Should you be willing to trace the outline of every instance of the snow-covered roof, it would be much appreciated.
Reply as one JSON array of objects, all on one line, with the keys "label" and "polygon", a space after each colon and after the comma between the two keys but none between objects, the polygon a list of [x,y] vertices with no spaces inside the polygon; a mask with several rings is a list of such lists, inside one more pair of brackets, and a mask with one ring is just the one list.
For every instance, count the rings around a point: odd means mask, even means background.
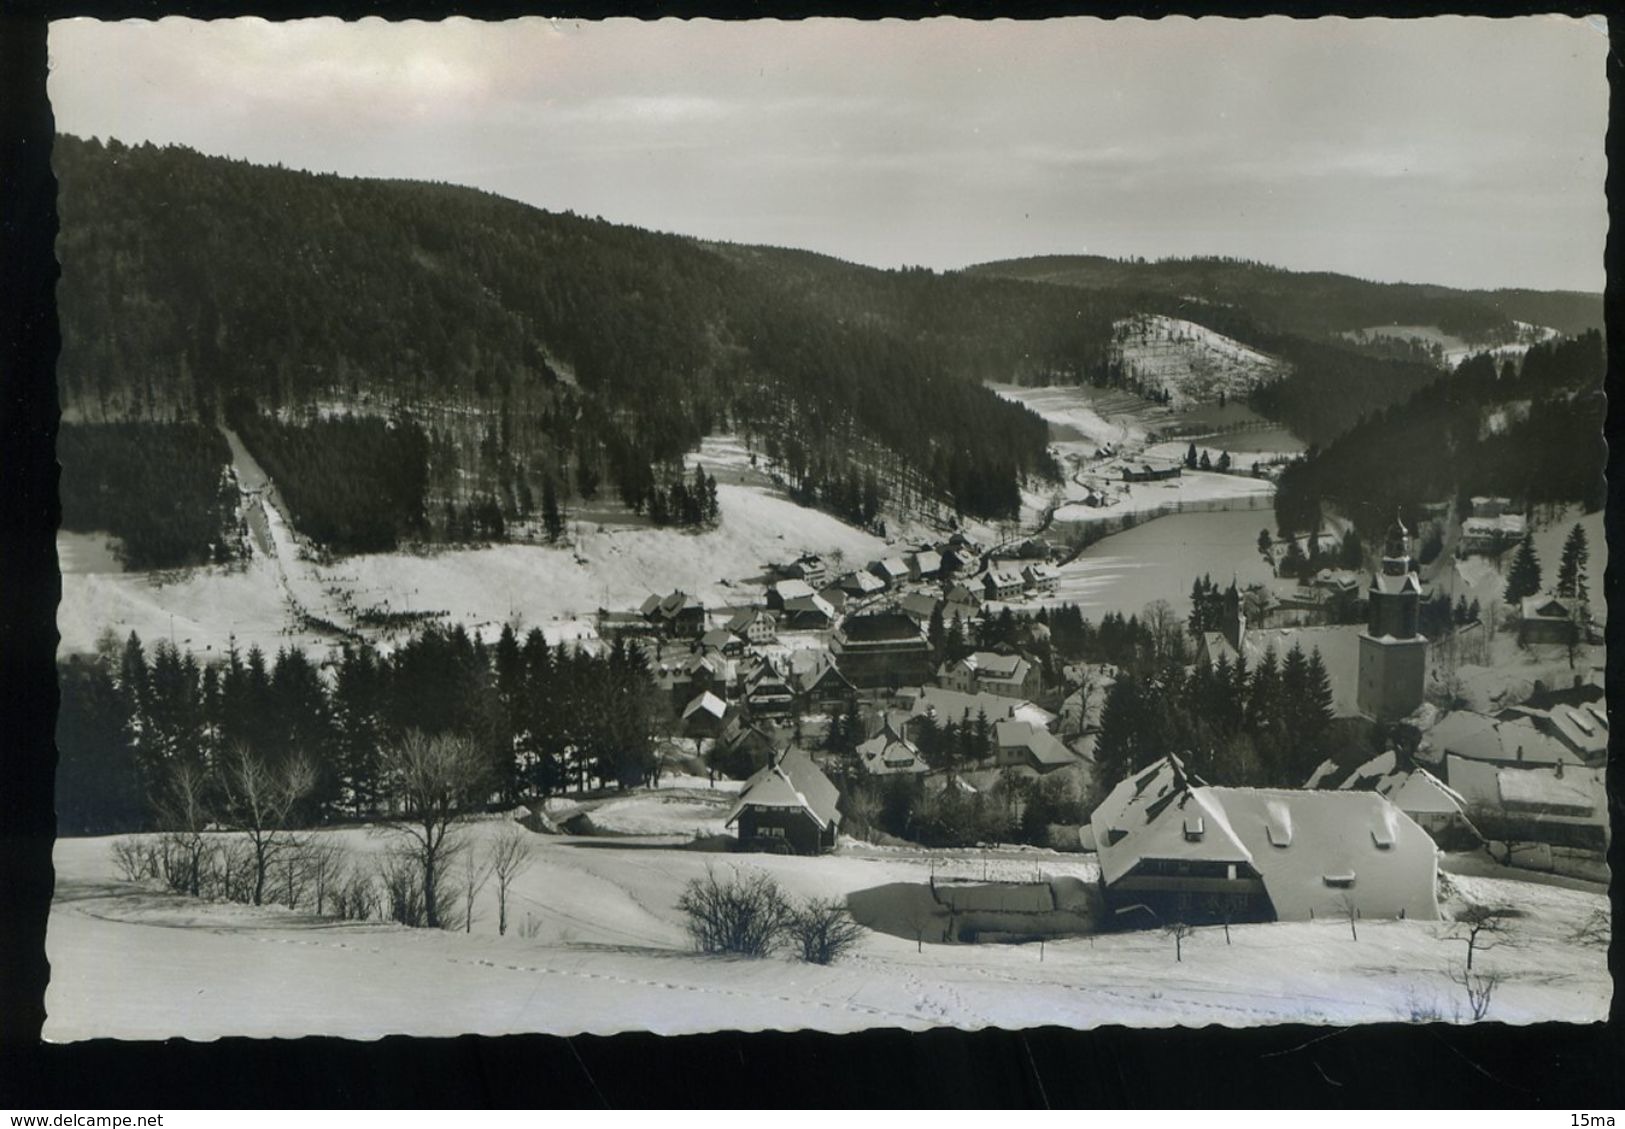
[{"label": "snow-covered roof", "polygon": [[815,591],[805,580],[792,578],[778,581],[773,585],[773,589],[781,599],[787,603],[791,600],[800,598],[811,597],[815,595]]},{"label": "snow-covered roof", "polygon": [[830,620],[834,619],[836,615],[834,607],[820,595],[812,594],[805,596],[799,596],[785,600],[784,607],[786,612],[792,614],[818,614]]},{"label": "snow-covered roof", "polygon": [[902,557],[890,557],[878,561],[871,565],[871,571],[886,578],[894,580],[908,577],[908,568]]},{"label": "snow-covered roof", "polygon": [[927,772],[928,767],[916,746],[893,728],[888,715],[879,733],[855,747],[865,772],[878,775],[897,774],[915,774]]},{"label": "snow-covered roof", "polygon": [[849,591],[855,591],[859,594],[867,594],[881,590],[885,585],[880,578],[867,571],[859,570],[844,574],[839,581],[840,586]]},{"label": "snow-covered roof", "polygon": [[731,828],[746,807],[797,808],[805,811],[822,831],[839,823],[839,791],[803,750],[790,747],[747,780],[736,803],[725,820],[724,826]]},{"label": "snow-covered roof", "polygon": [[719,719],[725,716],[727,709],[726,703],[714,694],[707,691],[694,698],[685,708],[681,717],[686,720],[701,712],[709,714]]},{"label": "snow-covered roof", "polygon": [[1077,758],[1064,744],[1046,729],[1028,722],[1010,718],[995,722],[995,741],[999,748],[1020,747],[1026,749],[1041,766],[1059,766],[1074,762]]},{"label": "snow-covered roof", "polygon": [[1013,587],[1021,587],[1024,582],[1019,572],[1011,569],[989,569],[983,576],[984,585],[989,584],[998,589]]},{"label": "snow-covered roof", "polygon": [[942,555],[934,550],[925,550],[914,554],[914,564],[921,575],[931,575],[939,572],[942,566]]},{"label": "snow-covered roof", "polygon": [[1431,749],[1473,760],[1516,764],[1547,765],[1560,763],[1583,764],[1584,757],[1551,733],[1542,731],[1531,718],[1516,716],[1501,720],[1471,711],[1456,711],[1446,715],[1424,734],[1424,741]]},{"label": "snow-covered roof", "polygon": [[1469,806],[1503,810],[1509,807],[1555,807],[1569,810],[1550,813],[1579,823],[1600,824],[1608,821],[1602,769],[1589,769],[1582,766],[1564,766],[1561,778],[1555,766],[1525,768],[1507,767],[1452,755],[1446,758],[1447,778],[1450,786]]},{"label": "snow-covered roof", "polygon": [[1525,598],[1520,605],[1522,619],[1528,620],[1541,620],[1566,622],[1571,619],[1572,613],[1569,601],[1549,594],[1544,594]]},{"label": "snow-covered roof", "polygon": [[770,626],[776,626],[776,618],[772,613],[760,608],[748,608],[741,610],[733,615],[727,623],[727,629],[737,633],[742,633],[759,620],[766,620]]},{"label": "snow-covered roof", "polygon": [[1462,814],[1467,806],[1466,799],[1424,768],[1417,768],[1392,784],[1384,793],[1401,811],[1408,813],[1435,814]]},{"label": "snow-covered roof", "polygon": [[1374,793],[1209,787],[1192,781],[1175,758],[1166,758],[1117,785],[1090,818],[1104,882],[1112,886],[1145,860],[1202,861],[1251,866],[1260,876],[1280,920],[1342,914],[1350,903],[1369,916],[1436,918],[1436,848],[1425,832],[1388,799]]},{"label": "snow-covered roof", "polygon": [[950,721],[961,725],[967,718],[974,721],[980,713],[985,712],[990,722],[1006,718],[1021,720],[1046,728],[1055,721],[1054,715],[1026,700],[985,693],[969,694],[938,687],[921,687],[914,696],[911,712],[914,716],[934,715],[939,725]]}]

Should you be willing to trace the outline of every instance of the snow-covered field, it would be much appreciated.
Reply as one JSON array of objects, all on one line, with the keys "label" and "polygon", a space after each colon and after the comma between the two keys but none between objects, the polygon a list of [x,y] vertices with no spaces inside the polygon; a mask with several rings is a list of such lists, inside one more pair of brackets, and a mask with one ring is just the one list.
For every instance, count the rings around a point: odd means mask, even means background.
[{"label": "snow-covered field", "polygon": [[[415,554],[401,552],[350,557],[327,566],[299,559],[290,543],[275,557],[258,555],[243,567],[194,569],[177,577],[140,573],[74,573],[65,575],[58,624],[64,652],[89,651],[103,630],[111,627],[121,638],[134,629],[145,639],[170,638],[197,651],[223,651],[232,635],[243,649],[256,642],[269,652],[292,644],[323,652],[336,640],[299,630],[289,607],[289,592],[312,614],[345,624],[345,607],[448,613],[449,619],[495,632],[506,622],[540,627],[554,640],[590,635],[596,609],[628,610],[652,593],[681,588],[713,606],[743,603],[760,593],[739,583],[759,575],[765,562],[792,559],[803,551],[842,550],[851,561],[864,562],[885,555],[882,540],[760,487],[723,483],[717,488],[724,517],[717,529],[695,534],[670,529],[582,527],[577,545],[566,548],[516,544]],[[266,507],[274,537],[282,532],[275,507]]]},{"label": "snow-covered field", "polygon": [[990,383],[990,388],[1002,398],[1022,404],[1056,427],[1076,434],[1074,441],[1086,441],[1091,447],[1109,445],[1136,445],[1145,442],[1146,432],[1141,421],[1132,415],[1116,414],[1104,417],[1092,406],[1094,399],[1089,389],[1077,386],[1025,387]]},{"label": "snow-covered field", "polygon": [[[62,840],[54,853],[58,884],[46,943],[52,967],[46,1038],[59,1041],[93,1038],[416,1034],[814,1029],[839,1032],[874,1027],[1221,1024],[1386,1022],[1419,1014],[1451,1019],[1466,1006],[1450,975],[1465,953],[1444,922],[1361,922],[1354,941],[1345,922],[1260,925],[1198,930],[1175,963],[1171,942],[1158,933],[1102,934],[1021,946],[923,945],[910,938],[868,931],[852,956],[828,968],[776,956],[752,961],[692,953],[675,903],[686,883],[711,869],[772,874],[794,898],[835,897],[948,877],[1022,879],[1038,876],[1094,881],[1093,857],[1017,848],[990,852],[865,847],[846,840],[839,854],[818,858],[707,853],[644,839],[534,836],[535,862],[514,887],[509,934],[497,937],[494,889],[478,898],[473,933],[414,930],[378,923],[343,923],[281,909],[212,904],[126,884],[116,877],[106,839]],[[1504,973],[1489,1017],[1509,1022],[1601,1020],[1612,992],[1602,949],[1569,943],[1568,937],[1606,900],[1602,894],[1497,877],[1451,878],[1471,900],[1520,906],[1519,944],[1479,954],[1474,967]],[[733,794],[693,786],[611,799],[593,815],[653,834],[684,834],[698,817],[721,819]],[[383,851],[387,836],[360,828],[329,832],[359,856]],[[495,817],[471,826],[476,844],[504,825]]]}]

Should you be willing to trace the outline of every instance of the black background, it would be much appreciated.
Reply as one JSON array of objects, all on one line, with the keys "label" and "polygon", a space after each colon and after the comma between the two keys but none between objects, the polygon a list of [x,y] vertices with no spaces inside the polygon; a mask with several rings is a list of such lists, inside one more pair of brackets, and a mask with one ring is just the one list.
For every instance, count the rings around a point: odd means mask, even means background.
[{"label": "black background", "polygon": [[[1305,1027],[982,1031],[721,1034],[675,1038],[648,1036],[345,1040],[324,1039],[46,1045],[39,1042],[47,977],[43,938],[51,888],[55,610],[60,591],[52,536],[57,523],[55,460],[55,186],[48,159],[53,125],[46,93],[46,19],[80,15],[116,18],[333,15],[420,18],[466,15],[798,17],[807,15],[1027,17],[1074,14],[1156,17],[1171,14],[1515,15],[1557,10],[1611,16],[1611,122],[1619,122],[1625,17],[1614,5],[1400,4],[1037,3],[764,0],[754,3],[570,0],[553,4],[400,2],[187,3],[180,0],[0,0],[0,758],[0,1109],[517,1106],[1004,1107],[1534,1107],[1593,1111],[1620,1108],[1625,1061],[1617,996],[1609,1025]],[[1614,392],[1621,368],[1620,237],[1608,244],[1609,388]],[[1607,595],[1612,606],[1620,581],[1618,443],[1610,452]],[[1608,697],[1614,717],[1625,716],[1616,697],[1624,620],[1616,613],[1609,629]],[[1613,440],[1625,425],[1625,405],[1611,395],[1606,434]],[[1619,783],[1610,750],[1610,808],[1619,812]],[[1612,216],[1621,173],[1611,168],[1608,182]],[[1568,1126],[1566,1112],[1535,1123]],[[1610,861],[1619,874],[1621,847],[1616,837]],[[1620,128],[1613,124],[1608,149],[1614,156]]]}]

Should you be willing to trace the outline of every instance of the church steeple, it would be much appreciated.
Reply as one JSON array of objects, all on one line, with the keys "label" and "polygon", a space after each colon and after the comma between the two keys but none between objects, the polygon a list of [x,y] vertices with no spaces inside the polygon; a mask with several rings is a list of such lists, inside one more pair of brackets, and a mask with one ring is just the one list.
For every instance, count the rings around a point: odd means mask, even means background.
[{"label": "church steeple", "polygon": [[1369,623],[1360,640],[1360,669],[1357,699],[1362,713],[1383,723],[1407,716],[1422,703],[1426,665],[1426,640],[1419,631],[1422,590],[1416,563],[1412,556],[1410,533],[1397,515],[1385,538],[1380,566],[1373,575],[1368,593]]}]

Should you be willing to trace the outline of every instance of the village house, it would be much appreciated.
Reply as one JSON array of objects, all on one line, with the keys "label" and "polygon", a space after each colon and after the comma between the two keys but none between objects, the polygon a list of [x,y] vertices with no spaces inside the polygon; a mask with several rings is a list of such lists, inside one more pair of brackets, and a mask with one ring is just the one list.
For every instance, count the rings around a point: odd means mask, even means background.
[{"label": "village house", "polygon": [[749,643],[755,645],[769,644],[777,640],[777,617],[771,612],[756,608],[740,610],[727,621],[727,630],[741,636]]},{"label": "village house", "polygon": [[1520,513],[1510,512],[1511,503],[1508,498],[1476,496],[1471,499],[1472,514],[1462,521],[1459,551],[1464,555],[1498,555],[1522,541],[1527,529],[1526,517]]},{"label": "village house", "polygon": [[747,712],[754,718],[787,716],[795,712],[797,698],[795,692],[786,676],[770,661],[763,661],[745,678],[742,694],[743,703]]},{"label": "village house", "polygon": [[706,626],[705,608],[697,598],[691,597],[679,590],[664,597],[652,595],[645,600],[640,609],[642,615],[649,623],[668,635],[696,639],[704,633]]},{"label": "village house", "polygon": [[994,724],[995,761],[1002,768],[1012,767],[1029,770],[1035,775],[1045,775],[1057,769],[1080,765],[1080,758],[1047,730],[1030,722],[1004,718]]},{"label": "village house", "polygon": [[736,657],[743,654],[745,647],[745,640],[730,630],[719,628],[707,632],[698,642],[702,651],[719,653],[728,657]]},{"label": "village house", "polygon": [[786,629],[807,630],[824,630],[831,626],[837,618],[835,608],[820,595],[812,594],[785,599],[782,610]]},{"label": "village house", "polygon": [[732,715],[730,708],[720,697],[708,691],[703,691],[694,697],[682,711],[681,724],[683,735],[696,741],[717,738],[723,733]]},{"label": "village house", "polygon": [[821,710],[850,702],[857,690],[841,671],[831,656],[826,652],[814,650],[792,652],[790,679],[798,697],[799,708],[805,711]]},{"label": "village house", "polygon": [[910,578],[915,581],[936,579],[942,572],[943,558],[941,553],[933,549],[924,549],[906,557]]},{"label": "village house", "polygon": [[1428,833],[1441,848],[1449,850],[1470,849],[1481,843],[1481,837],[1466,814],[1468,803],[1462,796],[1426,769],[1421,767],[1401,768],[1395,750],[1390,749],[1359,766],[1338,785],[1339,790],[1374,791],[1386,797]]},{"label": "village house", "polygon": [[806,554],[783,568],[782,573],[786,578],[799,579],[814,587],[821,585],[827,577],[827,568],[823,558],[816,554]]},{"label": "village house", "polygon": [[868,570],[856,570],[845,574],[839,579],[838,584],[847,594],[849,598],[861,598],[873,595],[884,590],[886,585],[882,579]]},{"label": "village house", "polygon": [[[1416,757],[1436,767],[1443,767],[1447,756],[1509,768],[1548,768],[1561,764],[1584,766],[1588,756],[1574,749],[1560,737],[1536,724],[1535,718],[1515,713],[1504,719],[1471,711],[1453,711],[1443,716],[1422,735]],[[1446,774],[1446,781],[1455,787],[1455,782]]]},{"label": "village house", "polygon": [[769,763],[749,778],[723,826],[736,829],[740,849],[816,855],[835,849],[840,818],[838,790],[803,750],[792,747],[770,757]]},{"label": "village house", "polygon": [[1020,572],[1006,568],[990,568],[981,578],[984,599],[1006,601],[1016,599],[1022,595],[1025,585]]},{"label": "village house", "polygon": [[765,764],[775,747],[772,737],[765,728],[749,722],[736,713],[729,718],[716,741],[717,750],[724,761],[740,760],[756,766]]},{"label": "village house", "polygon": [[1025,587],[1039,594],[1053,593],[1058,590],[1061,574],[1059,569],[1045,561],[1025,565],[1021,572]]},{"label": "village house", "polygon": [[956,619],[973,619],[980,614],[981,598],[972,588],[962,583],[953,583],[944,590],[944,621]]},{"label": "village house", "polygon": [[920,775],[928,772],[929,768],[918,748],[895,728],[889,714],[883,717],[880,732],[855,747],[860,768],[868,775]]},{"label": "village house", "polygon": [[885,588],[892,589],[909,579],[909,568],[901,557],[892,557],[873,562],[869,566],[869,571],[882,581]]},{"label": "village house", "polygon": [[767,607],[773,611],[783,611],[788,601],[809,598],[815,595],[815,591],[806,581],[798,579],[779,580],[768,587],[765,598]]},{"label": "village house", "polygon": [[928,594],[915,592],[905,595],[895,603],[898,608],[917,622],[926,625],[942,605],[942,600]]},{"label": "village house", "polygon": [[1489,761],[1469,759],[1452,754],[1446,758],[1446,775],[1450,787],[1466,801],[1468,816],[1485,839],[1507,843],[1535,843],[1599,852],[1606,850],[1609,835],[1608,808],[1603,769],[1559,763],[1545,767],[1504,767]]},{"label": "village house", "polygon": [[1560,741],[1586,763],[1593,765],[1600,763],[1606,756],[1609,740],[1609,724],[1606,703],[1601,699],[1574,704],[1558,703],[1545,710],[1526,704],[1506,708],[1495,715],[1498,720],[1507,721],[1525,719],[1539,731]]},{"label": "village house", "polygon": [[1170,922],[1289,921],[1343,917],[1436,919],[1437,848],[1424,831],[1385,797],[1371,792],[1309,791],[1210,787],[1189,776],[1177,757],[1169,756],[1121,781],[1092,814],[1089,830],[1098,854],[1104,897],[1114,919],[1126,926],[1153,926]]},{"label": "village house", "polygon": [[909,712],[911,720],[929,716],[937,726],[973,724],[984,714],[991,724],[1004,719],[1016,719],[1048,730],[1056,720],[1055,715],[1029,701],[982,693],[967,693],[934,686],[925,686],[901,691],[898,696],[899,706]]},{"label": "village house", "polygon": [[939,672],[938,682],[945,688],[969,694],[983,693],[1018,699],[1036,699],[1043,691],[1042,667],[1021,655],[979,651],[943,666]]},{"label": "village house", "polygon": [[931,674],[931,655],[929,642],[919,624],[899,610],[845,617],[831,639],[831,650],[843,673],[854,686],[864,689],[893,688],[922,683]]},{"label": "village house", "polygon": [[825,586],[818,592],[819,596],[831,606],[838,615],[845,612],[849,597],[848,593],[837,584],[832,583]]},{"label": "village house", "polygon": [[1518,643],[1523,646],[1542,645],[1567,645],[1577,640],[1577,626],[1572,601],[1549,594],[1543,594],[1524,599],[1520,605],[1518,629]]}]

